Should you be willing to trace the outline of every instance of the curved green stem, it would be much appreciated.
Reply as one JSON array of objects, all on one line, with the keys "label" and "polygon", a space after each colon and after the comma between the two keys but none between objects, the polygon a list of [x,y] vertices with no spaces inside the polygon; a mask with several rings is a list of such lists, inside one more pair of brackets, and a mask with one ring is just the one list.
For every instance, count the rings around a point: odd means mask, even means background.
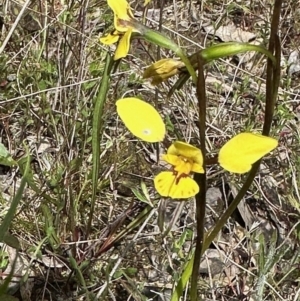
[{"label": "curved green stem", "polygon": [[193,81],[196,86],[197,83],[197,76],[194,68],[188,57],[186,55],[180,46],[179,46],[172,40],[168,37],[159,32],[152,30],[145,26],[144,25],[132,20],[131,22],[130,20],[130,25],[136,29],[140,34],[142,38],[158,46],[172,50],[182,61],[185,65],[187,70],[191,76]]}]

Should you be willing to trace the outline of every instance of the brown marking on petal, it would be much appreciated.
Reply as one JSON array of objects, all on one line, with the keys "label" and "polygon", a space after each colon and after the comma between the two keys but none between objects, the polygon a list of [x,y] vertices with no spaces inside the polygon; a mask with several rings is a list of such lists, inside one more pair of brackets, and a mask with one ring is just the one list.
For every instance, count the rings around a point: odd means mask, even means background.
[{"label": "brown marking on petal", "polygon": [[175,170],[173,166],[172,171],[173,175],[176,177],[178,175],[178,171]]},{"label": "brown marking on petal", "polygon": [[181,174],[177,177],[176,178],[175,183],[177,186],[181,178],[189,177],[187,176],[189,175],[182,173],[184,174]]}]

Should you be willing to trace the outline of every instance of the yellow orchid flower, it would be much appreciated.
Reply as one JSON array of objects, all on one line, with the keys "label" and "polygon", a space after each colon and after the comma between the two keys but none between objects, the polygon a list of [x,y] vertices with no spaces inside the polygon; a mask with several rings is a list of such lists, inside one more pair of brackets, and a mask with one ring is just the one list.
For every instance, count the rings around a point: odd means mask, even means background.
[{"label": "yellow orchid flower", "polygon": [[[168,149],[166,154],[161,157],[172,166],[172,170],[159,173],[154,179],[154,185],[159,194],[165,197],[170,197],[176,199],[188,198],[196,195],[199,191],[199,186],[190,176],[192,172],[199,173],[204,173],[203,164],[203,158],[201,150],[185,142],[175,141]],[[254,163],[260,159],[265,155],[277,147],[278,143],[276,139],[259,134],[251,133],[240,133],[232,138],[221,148],[218,158],[219,164],[228,171],[241,174],[249,171]],[[121,119],[132,134],[141,139],[148,142],[158,142],[163,140],[165,135],[165,125],[161,117],[154,107],[148,103],[136,98],[126,98],[116,101],[117,111]]]},{"label": "yellow orchid flower", "polygon": [[139,32],[131,25],[130,21],[134,20],[132,12],[130,6],[126,0],[107,0],[109,7],[113,10],[114,14],[114,24],[115,30],[107,35],[100,38],[100,42],[106,45],[110,45],[119,42],[114,56],[114,60],[117,60],[121,58],[126,57],[129,51],[132,32]]},{"label": "yellow orchid flower", "polygon": [[240,133],[228,141],[221,149],[219,153],[218,160],[221,166],[225,169],[231,172],[240,174],[248,172],[251,168],[253,163],[254,163],[260,159],[265,155],[277,147],[278,143],[276,139],[259,134],[249,133]]},{"label": "yellow orchid flower", "polygon": [[156,85],[179,73],[181,68],[185,67],[184,63],[180,61],[173,59],[167,58],[158,61],[147,67],[143,74],[143,78],[152,78],[152,85]]},{"label": "yellow orchid flower", "polygon": [[147,142],[158,142],[163,140],[165,135],[165,125],[161,117],[154,107],[148,103],[137,98],[124,98],[120,99],[116,102],[117,112],[120,117],[126,126],[132,134],[141,139]]},{"label": "yellow orchid flower", "polygon": [[165,171],[158,174],[154,179],[154,185],[159,194],[165,197],[178,198],[188,198],[196,195],[199,191],[199,187],[197,183],[190,177],[191,172],[204,173],[204,170],[202,166],[203,160],[201,150],[187,143],[179,141],[175,141],[169,148],[166,155],[163,155],[163,159],[172,166],[172,171]]}]

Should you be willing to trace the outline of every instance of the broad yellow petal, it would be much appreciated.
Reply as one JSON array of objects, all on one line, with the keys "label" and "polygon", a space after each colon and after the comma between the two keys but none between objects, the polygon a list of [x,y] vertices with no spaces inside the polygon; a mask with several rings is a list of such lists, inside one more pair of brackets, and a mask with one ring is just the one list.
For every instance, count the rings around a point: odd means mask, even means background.
[{"label": "broad yellow petal", "polygon": [[119,100],[116,102],[117,110],[118,114],[130,132],[137,137],[145,141],[150,142],[158,142],[163,140],[166,132],[164,123],[161,117],[157,111],[153,106],[148,103],[137,98],[125,98]]},{"label": "broad yellow petal", "polygon": [[[167,152],[167,154],[173,155],[182,156],[188,159],[190,159],[194,162],[201,166],[203,165],[203,158],[201,150],[187,143],[180,141],[175,141],[169,148]],[[202,172],[204,172],[203,168],[202,167]]]},{"label": "broad yellow petal", "polygon": [[170,197],[174,199],[183,199],[192,197],[196,195],[199,191],[199,187],[198,185],[191,177],[187,176],[188,177],[182,177],[178,179],[178,182],[173,185],[170,192]]},{"label": "broad yellow petal", "polygon": [[192,197],[196,195],[199,191],[199,187],[197,183],[193,179],[189,177],[176,177],[172,171],[166,171],[158,174],[154,179],[154,185],[159,194],[165,197],[170,197],[174,199],[183,199]]},{"label": "broad yellow petal", "polygon": [[120,40],[118,45],[116,51],[115,50],[114,60],[117,60],[121,58],[126,57],[129,51],[131,34],[132,34],[132,29],[128,29],[128,30],[123,36]]},{"label": "broad yellow petal", "polygon": [[225,169],[231,172],[238,173],[245,173],[249,171],[254,163],[260,159],[265,155],[277,147],[278,141],[272,138],[258,134],[250,133],[242,133],[235,136],[226,143],[220,150],[218,160],[221,166]]},{"label": "broad yellow petal", "polygon": [[175,184],[176,176],[170,171],[166,171],[159,173],[154,179],[154,184],[155,188],[160,195],[166,197],[168,197],[170,194],[171,189],[174,184]]}]

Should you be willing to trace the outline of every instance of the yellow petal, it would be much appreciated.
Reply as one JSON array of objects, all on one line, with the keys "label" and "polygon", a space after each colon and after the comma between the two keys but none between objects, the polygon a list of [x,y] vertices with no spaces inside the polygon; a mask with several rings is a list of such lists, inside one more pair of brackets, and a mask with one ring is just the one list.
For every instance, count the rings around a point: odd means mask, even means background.
[{"label": "yellow petal", "polygon": [[119,40],[120,36],[118,34],[110,33],[109,34],[100,38],[100,42],[106,45],[110,45],[115,43]]},{"label": "yellow petal", "polygon": [[[194,162],[201,166],[203,165],[203,158],[201,150],[187,143],[179,141],[175,141],[169,148],[167,152],[167,154],[173,155],[182,156],[188,159],[190,159]],[[203,168],[202,167],[202,172],[204,172]]]},{"label": "yellow petal", "polygon": [[190,174],[193,168],[192,168],[194,163],[193,162],[191,159],[187,159],[181,156],[172,155],[166,154],[167,155],[163,155],[163,160],[172,165],[174,170],[178,172],[178,175],[184,175],[186,176]]},{"label": "yellow petal", "polygon": [[254,163],[278,146],[278,141],[272,138],[258,134],[250,133],[242,133],[235,136],[226,143],[220,150],[218,160],[221,166],[225,169],[231,172],[238,173],[244,173],[248,172],[251,168],[253,163]]},{"label": "yellow petal", "polygon": [[191,171],[197,173],[204,173],[204,171],[203,166],[197,163],[194,163],[192,166],[192,167]]},{"label": "yellow petal", "polygon": [[121,58],[126,57],[129,51],[131,34],[132,34],[132,29],[128,29],[128,30],[123,36],[120,40],[118,45],[116,51],[115,50],[114,60],[117,60]]},{"label": "yellow petal", "polygon": [[174,184],[175,184],[176,176],[170,171],[166,171],[159,173],[154,179],[154,184],[155,188],[160,195],[166,197],[168,197],[170,194],[171,189]]},{"label": "yellow petal", "polygon": [[162,159],[168,163],[173,166],[177,166],[178,165],[181,163],[181,160],[179,156],[177,155],[164,154],[163,156],[162,154]]},{"label": "yellow petal", "polygon": [[182,199],[189,198],[196,195],[199,191],[199,187],[193,179],[189,177],[184,177],[176,178],[172,171],[166,171],[158,174],[154,179],[154,185],[159,194],[165,197],[170,197],[174,199]]},{"label": "yellow petal", "polygon": [[116,17],[123,20],[130,20],[130,16],[132,16],[132,13],[130,9],[130,6],[126,0],[107,0],[107,2],[109,6],[113,11]]},{"label": "yellow petal", "polygon": [[148,103],[139,99],[135,98],[125,98],[119,100],[116,102],[117,110],[118,114],[130,132],[137,137],[145,141],[150,142],[154,142],[163,141],[165,134],[165,125],[161,117],[154,107]]}]

